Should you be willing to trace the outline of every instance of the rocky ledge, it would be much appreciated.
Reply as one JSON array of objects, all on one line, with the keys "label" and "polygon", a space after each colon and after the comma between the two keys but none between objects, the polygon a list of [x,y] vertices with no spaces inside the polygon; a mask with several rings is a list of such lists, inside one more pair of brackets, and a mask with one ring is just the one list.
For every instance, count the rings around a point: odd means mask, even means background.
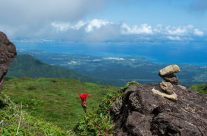
[{"label": "rocky ledge", "polygon": [[[120,136],[177,136],[203,136],[207,135],[207,95],[200,94],[192,91],[181,85],[167,83],[163,81],[161,84],[153,85],[141,85],[136,83],[132,83],[126,88],[121,90],[123,95],[115,101],[112,106],[111,110],[111,114],[113,119],[115,123],[115,135]],[[166,92],[166,86],[170,87],[170,92]],[[173,94],[176,97],[172,99]],[[169,72],[167,73],[171,74],[174,72]],[[177,73],[180,70],[176,70]]]},{"label": "rocky ledge", "polygon": [[16,49],[13,43],[9,41],[9,40],[6,35],[2,32],[0,32],[0,88],[3,82],[3,80],[8,70],[8,66],[9,64],[16,55]]}]

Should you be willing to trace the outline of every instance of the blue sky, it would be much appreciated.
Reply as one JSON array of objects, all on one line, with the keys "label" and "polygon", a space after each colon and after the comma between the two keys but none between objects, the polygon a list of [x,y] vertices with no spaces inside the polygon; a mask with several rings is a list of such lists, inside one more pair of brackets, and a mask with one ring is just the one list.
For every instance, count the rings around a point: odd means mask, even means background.
[{"label": "blue sky", "polygon": [[0,6],[0,30],[5,32],[14,39],[45,39],[56,40],[81,41],[93,42],[100,41],[119,41],[125,39],[124,41],[135,40],[163,39],[179,41],[198,39],[206,39],[207,27],[207,0],[52,0],[34,0],[36,1],[28,0],[0,0],[1,5]]},{"label": "blue sky", "polygon": [[[149,23],[154,25],[158,24],[171,25],[182,25],[191,24],[195,25],[199,27],[205,28],[206,26],[207,19],[206,12],[207,6],[206,9],[204,10],[199,10],[195,8],[198,7],[198,6],[201,0],[148,0],[119,0],[123,2],[120,2],[116,1],[110,2],[110,3],[103,11],[99,12],[92,17],[94,17],[98,16],[111,20],[118,22],[121,21],[127,22],[131,24]],[[202,2],[204,3],[207,5],[207,2]]]}]

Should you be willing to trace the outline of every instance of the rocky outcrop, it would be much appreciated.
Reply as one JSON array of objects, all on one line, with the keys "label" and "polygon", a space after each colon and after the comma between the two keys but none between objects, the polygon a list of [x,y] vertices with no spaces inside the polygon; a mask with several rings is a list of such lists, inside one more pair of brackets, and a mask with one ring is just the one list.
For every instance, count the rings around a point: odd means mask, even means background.
[{"label": "rocky outcrop", "polygon": [[132,85],[125,90],[123,90],[123,96],[117,99],[113,105],[111,110],[111,114],[116,125],[115,135],[120,136],[174,136],[203,136],[207,135],[207,95],[202,95],[192,91],[184,88],[177,85],[173,86],[175,92],[178,96],[178,100],[174,101],[153,93],[152,90],[154,87],[157,91],[161,89],[159,85],[144,85],[140,86]]},{"label": "rocky outcrop", "polygon": [[6,35],[2,32],[0,32],[0,88],[3,82],[3,80],[8,70],[8,66],[9,64],[16,55],[16,49],[13,43],[9,41],[9,40]]},{"label": "rocky outcrop", "polygon": [[160,84],[150,85],[131,84],[126,88],[121,90],[122,94],[113,104],[110,112],[115,123],[115,135],[120,136],[203,136],[207,135],[207,95],[202,95],[198,93],[192,91],[183,86],[179,85],[172,84],[169,82],[162,81]]}]

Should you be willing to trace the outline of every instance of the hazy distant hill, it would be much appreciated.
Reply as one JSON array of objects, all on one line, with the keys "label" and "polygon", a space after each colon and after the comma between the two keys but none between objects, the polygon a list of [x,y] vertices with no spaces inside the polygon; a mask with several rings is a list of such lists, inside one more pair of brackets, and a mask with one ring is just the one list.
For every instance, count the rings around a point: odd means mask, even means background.
[{"label": "hazy distant hill", "polygon": [[[19,55],[13,63],[10,68],[9,72],[9,76],[26,77],[56,77],[71,78],[80,80],[85,81],[96,82],[114,85],[122,86],[128,82],[134,80],[143,83],[159,83],[162,79],[158,75],[159,70],[169,64],[164,64],[156,63],[152,61],[141,58],[129,57],[100,57],[94,56],[74,55],[56,54],[42,53],[33,54],[35,58],[29,55]],[[203,66],[197,66],[185,64],[179,64],[181,71],[178,76],[182,84],[187,85],[206,83],[207,79],[207,67]]]},{"label": "hazy distant hill", "polygon": [[[139,57],[130,57],[125,56],[121,57],[115,56],[92,56],[84,55],[62,54],[40,53],[33,53],[33,55],[42,61],[49,64],[58,65],[76,71],[81,74],[85,75],[103,82],[114,85],[122,86],[128,82],[134,80],[143,83],[159,83],[162,79],[158,75],[159,70],[169,64],[156,63],[152,60]],[[177,74],[180,80],[181,84],[188,85],[190,86],[194,84],[206,83],[207,79],[207,66],[202,66],[187,64],[178,64],[181,68],[181,73]]]},{"label": "hazy distant hill", "polygon": [[7,76],[10,77],[32,77],[36,78],[41,77],[48,77],[53,78],[51,77],[60,78],[68,78],[77,79],[83,81],[91,81],[93,80],[76,72],[72,70],[70,70],[57,66],[53,66],[42,62],[29,55],[18,55],[11,65]]}]

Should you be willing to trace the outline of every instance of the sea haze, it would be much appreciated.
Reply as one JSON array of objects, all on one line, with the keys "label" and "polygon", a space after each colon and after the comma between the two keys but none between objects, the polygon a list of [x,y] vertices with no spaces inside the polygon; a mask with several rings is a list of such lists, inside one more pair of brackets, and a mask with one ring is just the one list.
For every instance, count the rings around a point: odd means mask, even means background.
[{"label": "sea haze", "polygon": [[85,44],[81,43],[44,41],[42,42],[16,42],[17,48],[19,54],[29,54],[47,64],[60,66],[70,70],[73,70],[83,75],[104,83],[121,86],[125,84],[129,81],[134,80],[143,83],[158,83],[162,80],[158,75],[158,71],[162,68],[169,64],[179,64],[182,71],[178,75],[181,82],[186,85],[190,85],[200,83],[205,83],[207,79],[207,64],[206,60],[207,56],[207,46],[205,46],[204,42],[193,42],[189,43],[179,42],[169,42],[163,41],[161,45],[161,43],[152,42],[126,43],[111,43],[113,42],[101,43]]},{"label": "sea haze", "polygon": [[51,54],[66,54],[87,55],[94,56],[117,57],[140,57],[148,59],[158,63],[169,64],[169,63],[184,64],[189,64],[203,66],[207,66],[207,47],[206,42],[200,42],[196,41],[190,42],[185,42],[181,41],[173,42],[166,41],[160,42],[148,42],[126,43],[117,43],[113,42],[95,43],[88,44],[84,43],[65,42],[43,41],[39,42],[25,41],[16,41],[15,43],[19,52],[25,52],[30,53],[39,52]]}]

